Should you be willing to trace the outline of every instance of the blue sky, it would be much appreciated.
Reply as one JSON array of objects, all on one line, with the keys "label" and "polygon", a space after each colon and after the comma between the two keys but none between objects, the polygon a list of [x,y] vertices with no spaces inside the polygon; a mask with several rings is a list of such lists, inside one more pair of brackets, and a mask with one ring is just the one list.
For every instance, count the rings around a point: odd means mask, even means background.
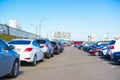
[{"label": "blue sky", "polygon": [[8,24],[9,23],[9,19],[14,19],[18,20],[23,30],[28,31],[33,33],[37,33],[35,31],[35,26],[29,26],[32,24],[38,26],[39,26],[41,20],[45,18],[49,18],[47,19],[42,21],[41,24],[41,34],[42,36],[46,36],[48,32],[50,33],[54,30],[60,31],[71,32],[73,41],[74,40],[87,40],[87,36],[92,34],[96,34],[98,39],[101,40],[103,39],[104,35],[104,34],[109,33],[111,39],[112,37],[113,39],[113,35],[118,34],[120,34],[120,0],[0,0],[0,23],[5,24],[5,23]]}]

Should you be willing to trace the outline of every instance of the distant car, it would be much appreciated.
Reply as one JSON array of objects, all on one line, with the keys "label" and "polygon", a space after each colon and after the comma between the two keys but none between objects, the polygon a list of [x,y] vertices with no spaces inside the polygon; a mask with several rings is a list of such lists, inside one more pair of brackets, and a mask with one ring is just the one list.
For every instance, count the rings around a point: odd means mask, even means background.
[{"label": "distant car", "polygon": [[64,47],[63,43],[62,43],[58,41],[58,43],[60,47],[60,52],[63,52],[64,48]]},{"label": "distant car", "polygon": [[83,43],[78,45],[78,49],[83,50],[83,46],[84,44]]},{"label": "distant car", "polygon": [[89,53],[93,55],[98,56],[102,55],[102,49],[103,47],[108,45],[109,44],[105,44],[101,43],[102,44],[95,44],[95,46],[90,49],[89,52]]},{"label": "distant car", "polygon": [[41,60],[42,62],[44,59],[44,55],[42,50],[41,50],[39,45],[35,39],[14,39],[16,40],[12,40],[8,43],[15,46],[15,50],[20,54],[20,60],[23,62],[28,62],[32,64],[34,66],[38,63],[36,62]]},{"label": "distant car", "polygon": [[51,41],[51,43],[54,49],[54,53],[57,54],[61,53],[60,52],[60,47],[57,41]]},{"label": "distant car", "polygon": [[49,58],[47,59],[52,58],[50,57],[54,55],[54,54],[52,45],[49,39],[45,38],[46,39],[37,39],[37,41],[39,44],[46,58]]},{"label": "distant car", "polygon": [[89,42],[84,42],[84,44],[82,46],[84,51],[89,52],[89,50],[92,48],[90,47],[94,47],[92,46],[96,43],[95,42],[87,41]]},{"label": "distant car", "polygon": [[14,51],[14,46],[10,45],[8,47],[8,43],[7,45],[5,41],[4,43],[4,41],[0,39],[0,77],[7,75],[14,78],[18,76],[19,71],[20,59],[20,55]]},{"label": "distant car", "polygon": [[73,41],[74,46],[77,47],[78,47],[78,45],[83,43],[83,41]]}]

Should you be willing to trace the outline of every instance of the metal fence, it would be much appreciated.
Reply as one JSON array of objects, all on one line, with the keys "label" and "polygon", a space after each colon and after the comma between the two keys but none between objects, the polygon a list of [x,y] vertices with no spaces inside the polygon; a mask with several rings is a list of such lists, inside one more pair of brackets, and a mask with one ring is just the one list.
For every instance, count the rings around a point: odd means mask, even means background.
[{"label": "metal fence", "polygon": [[18,29],[17,29],[10,27],[7,25],[0,24],[0,34],[6,34],[11,35],[16,37],[25,38],[40,38],[40,36],[32,33],[28,32]]}]

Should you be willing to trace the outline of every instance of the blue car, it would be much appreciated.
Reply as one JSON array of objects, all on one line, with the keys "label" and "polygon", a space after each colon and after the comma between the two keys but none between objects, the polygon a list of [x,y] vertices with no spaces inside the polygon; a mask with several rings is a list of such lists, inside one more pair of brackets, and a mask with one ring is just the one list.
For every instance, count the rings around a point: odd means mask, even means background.
[{"label": "blue car", "polygon": [[114,61],[119,62],[120,62],[120,52],[114,52],[112,55],[111,59]]},{"label": "blue car", "polygon": [[18,76],[19,71],[20,59],[20,55],[15,52],[14,50],[14,46],[10,45],[7,44],[7,43],[0,39],[0,77],[6,76],[6,75],[10,77],[13,77],[14,78]]}]

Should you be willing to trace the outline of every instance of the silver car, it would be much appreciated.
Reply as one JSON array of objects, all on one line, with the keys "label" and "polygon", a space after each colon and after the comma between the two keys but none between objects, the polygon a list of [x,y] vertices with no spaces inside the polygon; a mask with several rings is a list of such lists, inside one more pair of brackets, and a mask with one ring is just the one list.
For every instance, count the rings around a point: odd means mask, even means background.
[{"label": "silver car", "polygon": [[10,45],[9,47],[8,44],[4,42],[4,41],[0,39],[0,77],[5,76],[6,76],[6,75],[14,78],[18,76],[19,71],[20,59],[20,55],[16,53],[13,49],[14,49],[14,46]]}]

